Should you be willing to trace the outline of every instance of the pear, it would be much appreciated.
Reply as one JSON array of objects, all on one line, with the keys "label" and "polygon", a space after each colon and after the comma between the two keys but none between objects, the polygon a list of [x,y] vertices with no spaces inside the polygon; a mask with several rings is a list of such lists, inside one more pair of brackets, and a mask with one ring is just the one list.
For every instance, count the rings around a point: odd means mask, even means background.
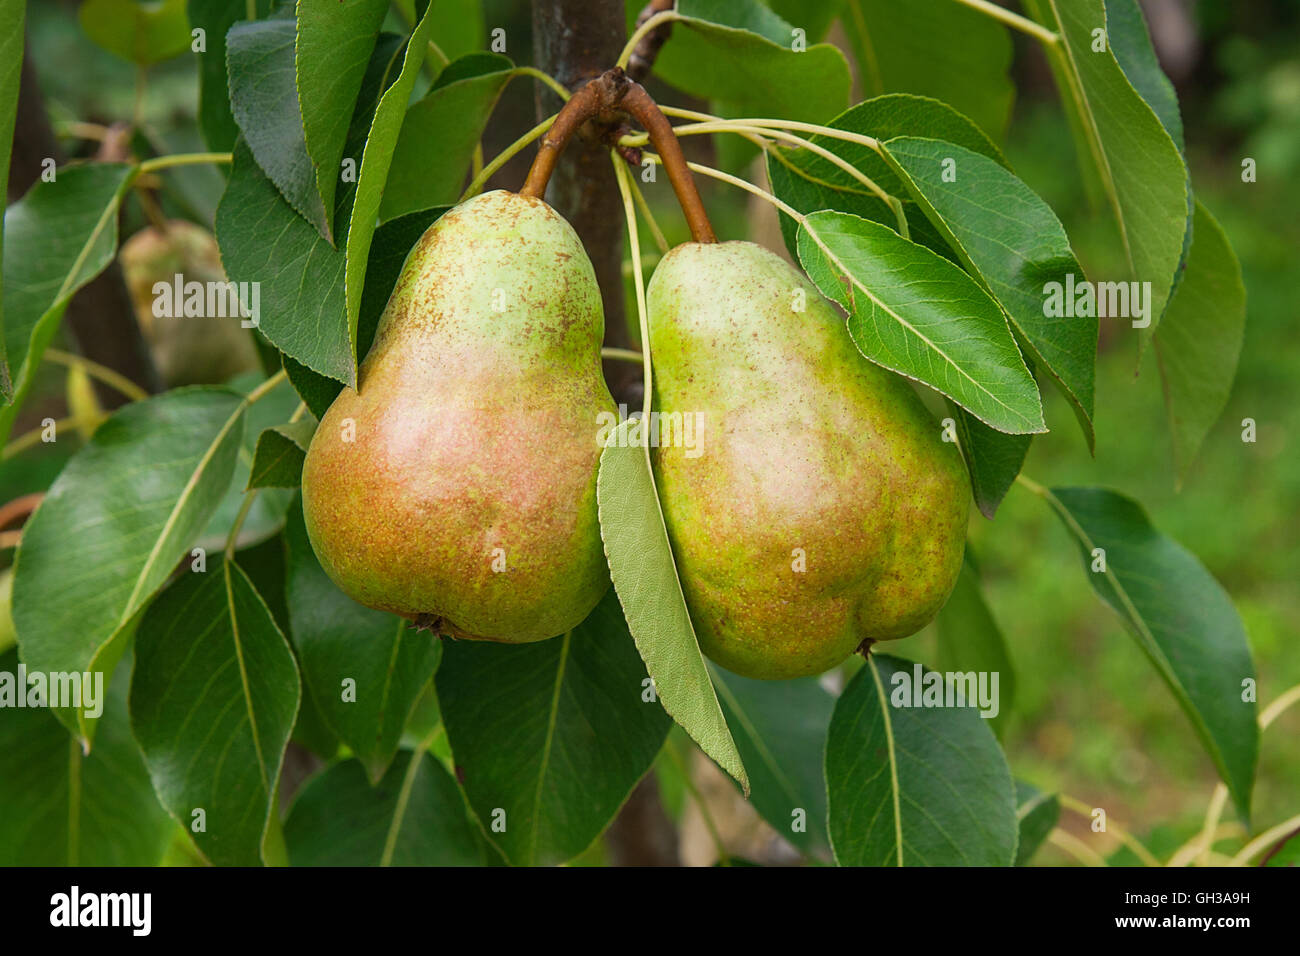
[{"label": "pear", "polygon": [[609,581],[597,520],[598,415],[616,413],[601,372],[602,306],[593,268],[573,228],[542,200],[494,190],[447,211],[410,251],[359,373],[357,390],[345,387],[322,419],[305,458],[302,481],[305,522],[314,549],[326,572],[345,593],[366,606],[398,614],[452,637],[520,643],[552,638],[580,624],[606,591]]},{"label": "pear", "polygon": [[161,282],[170,287],[178,274],[187,282],[225,282],[217,241],[211,233],[185,220],[168,220],[164,230],[152,225],[139,231],[123,244],[119,258],[137,319],[159,373],[168,386],[224,382],[237,374],[261,368],[252,332],[242,327],[240,318],[216,316],[154,315],[155,285]]},{"label": "pear", "polygon": [[[954,586],[962,561],[970,501],[965,469],[955,445],[942,441],[942,430],[906,380],[869,362],[855,348],[842,316],[806,279],[778,256],[750,242],[680,245],[660,260],[648,289],[654,408],[659,412],[659,446],[651,453],[664,515],[688,607],[703,651],[728,670],[752,678],[787,679],[819,673],[847,659],[864,641],[888,640],[913,634],[936,615]],[[698,422],[691,443],[678,442],[677,412]]]}]

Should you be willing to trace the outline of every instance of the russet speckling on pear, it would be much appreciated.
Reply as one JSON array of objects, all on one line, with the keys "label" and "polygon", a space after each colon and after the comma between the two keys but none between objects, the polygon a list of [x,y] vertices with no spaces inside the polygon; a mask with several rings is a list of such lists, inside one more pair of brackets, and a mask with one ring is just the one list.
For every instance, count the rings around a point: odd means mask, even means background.
[{"label": "russet speckling on pear", "polygon": [[518,643],[548,639],[581,624],[610,584],[596,517],[597,415],[615,410],[601,372],[602,308],[593,268],[573,228],[542,200],[497,190],[472,199],[445,213],[422,237],[408,256],[359,374],[357,390],[345,388],[323,418],[306,455],[302,481],[304,516],[313,548],[329,576],[354,600],[458,637]]},{"label": "russet speckling on pear", "polygon": [[647,290],[655,407],[662,413],[702,413],[708,427],[701,455],[675,445],[654,448],[651,460],[681,583],[701,647],[714,661],[743,676],[782,680],[819,673],[842,662],[865,640],[886,640],[914,634],[937,614],[954,586],[962,562],[969,507],[967,472],[954,443],[942,441],[941,429],[906,380],[863,359],[851,339],[843,318],[802,275],[773,253],[749,242],[688,243],[673,249],[658,265]]}]

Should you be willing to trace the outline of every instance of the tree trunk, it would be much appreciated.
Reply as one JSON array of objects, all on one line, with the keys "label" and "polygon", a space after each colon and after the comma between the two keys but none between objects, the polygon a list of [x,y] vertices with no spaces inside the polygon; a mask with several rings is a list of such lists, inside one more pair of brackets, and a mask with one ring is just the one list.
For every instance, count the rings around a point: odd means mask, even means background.
[{"label": "tree trunk", "polygon": [[[607,147],[578,136],[567,147],[551,179],[546,201],[570,222],[579,235],[594,268],[604,304],[606,345],[627,348],[632,344],[624,308],[624,282],[622,272],[625,230],[623,209]],[[532,4],[534,64],[573,91],[614,65],[627,38],[622,0],[533,0]],[[616,401],[640,408],[640,371],[632,362],[605,362],[605,376]],[[552,91],[537,85],[537,109],[539,120],[556,112],[563,103]]]}]

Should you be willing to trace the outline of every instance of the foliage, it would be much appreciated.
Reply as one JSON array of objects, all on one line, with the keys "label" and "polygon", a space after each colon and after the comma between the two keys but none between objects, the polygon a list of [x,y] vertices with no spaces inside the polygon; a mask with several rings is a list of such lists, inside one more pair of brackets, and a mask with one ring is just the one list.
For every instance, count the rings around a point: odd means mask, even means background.
[{"label": "foliage", "polygon": [[[674,90],[711,104],[704,117],[670,109],[682,135],[720,133],[719,167],[768,183],[787,250],[843,313],[861,357],[916,382],[963,453],[980,510],[966,564],[932,635],[845,665],[822,680],[748,681],[706,663],[694,636],[646,451],[621,423],[599,461],[598,512],[613,588],[574,631],[533,646],[441,641],[344,596],[316,562],[294,494],[317,419],[356,374],[407,252],[483,168],[482,140],[507,85],[530,72],[488,46],[478,3],[231,3],[86,0],[78,20],[92,42],[146,74],[184,56],[196,61],[195,130],[213,154],[163,149],[136,120],[129,160],[64,165],[9,206],[4,219],[0,439],[33,410],[68,300],[115,260],[120,212],[130,224],[159,194],[214,230],[229,280],[259,289],[260,307],[218,320],[251,319],[268,368],[256,378],[173,390],[125,405],[80,443],[61,422],[53,458],[35,430],[11,439],[5,456],[29,455],[22,491],[45,491],[13,557],[12,602],[18,652],[0,655],[0,672],[101,672],[106,698],[47,710],[0,707],[0,862],[160,863],[178,823],[197,856],[212,864],[545,865],[575,861],[594,845],[650,768],[668,790],[675,721],[805,861],[858,865],[1025,865],[1078,802],[1019,780],[1044,768],[1019,766],[1016,721],[1043,704],[1036,655],[1018,638],[1028,605],[1001,602],[1018,581],[1036,582],[1035,602],[1079,601],[1077,581],[1042,581],[1040,553],[1065,563],[1073,540],[1093,590],[1114,611],[1169,692],[1150,706],[1186,714],[1182,737],[1199,743],[1243,826],[1236,863],[1260,858],[1252,796],[1264,759],[1250,631],[1226,589],[1176,537],[1201,540],[1192,518],[1162,533],[1133,498],[1060,471],[1065,456],[1139,449],[1146,473],[1165,472],[1104,406],[1116,359],[1098,351],[1099,334],[1130,343],[1124,366],[1153,354],[1162,394],[1122,399],[1133,416],[1166,415],[1177,481],[1210,466],[1201,446],[1219,446],[1247,331],[1244,268],[1193,181],[1182,116],[1135,0],[1028,0],[1026,18],[952,0],[783,2],[680,0],[654,74]],[[1096,204],[1087,216],[1042,168],[1012,166],[1027,125],[1013,120],[1012,32],[1042,47],[1055,77],[1081,175],[1069,182]],[[1049,311],[1047,290],[1094,281],[1150,289],[1145,312]],[[955,674],[1001,675],[997,716],[941,702]],[[323,765],[280,813],[286,750],[305,745]],[[18,70],[0,70],[0,170],[7,168]],[[208,163],[221,167],[220,199],[195,202],[182,173]],[[898,692],[911,680],[937,687],[940,704],[910,703]],[[644,287],[636,221],[631,222],[633,295]],[[1055,516],[1066,534],[1011,540]],[[1098,222],[1114,232],[1116,256],[1096,255]],[[1019,474],[1062,448],[1045,470],[1057,488]],[[664,184],[646,182],[650,208],[663,209]],[[867,98],[851,105],[851,56]],[[838,20],[847,50],[821,40]],[[24,5],[0,1],[0,15],[21,19]],[[21,27],[0,45],[9,65]],[[620,172],[628,208],[639,187]],[[1214,839],[1197,860],[1223,859]]]}]

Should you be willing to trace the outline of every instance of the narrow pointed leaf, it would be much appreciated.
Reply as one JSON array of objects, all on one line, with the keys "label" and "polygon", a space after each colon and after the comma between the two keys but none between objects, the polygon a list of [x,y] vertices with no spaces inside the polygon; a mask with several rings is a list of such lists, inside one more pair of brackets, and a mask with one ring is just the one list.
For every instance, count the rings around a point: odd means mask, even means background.
[{"label": "narrow pointed leaf", "polygon": [[590,845],[608,825],[661,749],[672,722],[648,690],[645,670],[630,639],[615,597],[609,592],[584,623],[566,635],[542,642],[518,645],[448,640],[436,682],[443,718],[456,766],[471,804],[494,844],[514,865],[554,865],[574,858]]},{"label": "narrow pointed leaf", "polygon": [[823,294],[837,302],[848,312],[848,328],[859,351],[872,362],[933,387],[1000,431],[1017,434],[1045,431],[1038,389],[1020,354],[1001,309],[975,281],[950,262],[881,225],[846,214],[824,211],[809,215],[800,226],[798,243],[801,263]]},{"label": "narrow pointed leaf", "polygon": [[494,54],[473,54],[446,66],[433,88],[406,111],[392,157],[392,163],[379,211],[382,221],[441,204],[455,203],[463,189],[472,158],[497,101],[513,75],[513,64],[508,58]]},{"label": "narrow pointed leaf", "polygon": [[341,173],[340,165],[353,111],[388,3],[384,0],[350,0],[344,3],[315,3],[299,0],[297,7],[295,57],[295,86],[302,119],[305,148],[314,171],[315,182],[326,223],[326,236],[334,235],[333,211]]},{"label": "narrow pointed leaf", "polygon": [[476,823],[471,820],[463,797],[453,777],[428,753],[402,750],[380,782],[372,784],[359,760],[345,760],[310,778],[296,797],[285,822],[285,836],[290,863],[295,866],[486,866],[490,852]]},{"label": "narrow pointed leaf", "polygon": [[912,684],[922,665],[874,653],[837,700],[827,737],[825,765],[828,788],[828,830],[837,863],[847,866],[1009,866],[1015,857],[1018,832],[1012,779],[1000,748],[986,722],[971,707],[925,707],[900,705],[904,680]]},{"label": "narrow pointed leaf", "polygon": [[663,708],[719,766],[737,780],[748,794],[749,780],[711,681],[685,603],[646,450],[627,439],[634,420],[619,424],[601,455],[597,486],[600,530],[615,589],[640,656],[654,681]]},{"label": "narrow pointed leaf", "polygon": [[1154,341],[1163,387],[1178,480],[1181,484],[1212,425],[1218,420],[1228,400],[1243,342],[1246,313],[1246,296],[1240,265],[1222,229],[1205,207],[1197,203],[1193,241],[1183,279],[1170,302]]},{"label": "narrow pointed leaf", "polygon": [[884,143],[885,155],[911,195],[970,272],[1002,306],[1037,367],[1050,375],[1071,403],[1091,450],[1095,443],[1093,422],[1095,367],[1098,333],[1097,316],[1080,317],[1049,314],[1049,292],[1055,285],[1063,295],[1068,275],[1081,282],[1085,279],[1064,230],[1052,209],[1017,177],[995,161],[957,145],[934,139],[898,137]]},{"label": "narrow pointed leaf", "polygon": [[[97,430],[92,440],[75,453],[26,525],[16,559],[13,613],[22,656],[29,669],[45,671],[104,671],[108,676],[119,658],[133,618],[163,584],[210,519],[230,481],[243,432],[245,406],[240,395],[224,387],[178,389],[119,410]],[[93,722],[70,710],[58,709],[55,714],[75,733],[89,739]]]},{"label": "narrow pointed leaf", "polygon": [[364,764],[372,781],[380,780],[397,750],[404,725],[437,668],[443,646],[431,633],[414,630],[404,618],[363,607],[341,592],[318,563],[307,535],[299,500],[291,510],[285,536],[288,557],[286,589],[292,636],[305,680],[324,720]]},{"label": "narrow pointed leaf", "polygon": [[278,829],[276,794],[283,759],[299,706],[299,679],[292,652],[263,601],[239,566],[224,562],[203,573],[186,572],[144,613],[136,637],[136,664],[130,695],[131,724],[160,799],[175,819],[189,830],[196,847],[215,865],[256,866],[267,860],[267,847],[275,842]]},{"label": "narrow pointed leaf", "polygon": [[1074,131],[1081,163],[1099,185],[1116,223],[1129,274],[1112,278],[1151,283],[1149,325],[1139,331],[1141,343],[1149,342],[1169,298],[1182,255],[1189,211],[1188,173],[1177,146],[1158,117],[1128,79],[1107,42],[1105,50],[1094,50],[1094,31],[1107,29],[1104,0],[1026,0],[1026,6],[1039,22],[1062,35],[1058,56],[1049,57]]},{"label": "narrow pointed leaf", "polygon": [[56,170],[56,180],[36,183],[23,198],[6,209],[4,220],[2,303],[3,329],[14,402],[0,411],[0,443],[8,438],[14,418],[31,388],[33,376],[73,294],[102,271],[111,262],[117,247],[117,212],[134,174],[132,166],[95,163]]},{"label": "narrow pointed leaf", "polygon": [[428,47],[433,20],[429,12],[436,4],[431,3],[409,38],[397,77],[386,89],[375,107],[358,170],[355,196],[352,203],[346,237],[345,301],[351,363],[350,375],[345,381],[355,387],[358,324],[369,253],[375,233],[382,198],[406,108]]},{"label": "narrow pointed leaf", "polygon": [[[1153,527],[1139,503],[1111,491],[1097,488],[1057,488],[1045,493],[1048,501],[1076,540],[1092,587],[1118,614],[1184,710],[1226,784],[1241,815],[1248,820],[1258,752],[1258,728],[1255,702],[1243,700],[1245,681],[1254,686],[1255,673],[1244,627],[1228,595],[1194,555]],[[1095,549],[1104,550],[1105,570],[1092,571],[1098,560]]]},{"label": "narrow pointed leaf", "polygon": [[[7,700],[0,713],[0,866],[158,866],[175,826],[156,799],[143,762],[131,734],[127,712],[128,666],[104,682],[106,699],[94,750],[88,756],[45,707],[19,708]],[[12,651],[0,656],[0,674],[17,674],[18,656]]]}]

